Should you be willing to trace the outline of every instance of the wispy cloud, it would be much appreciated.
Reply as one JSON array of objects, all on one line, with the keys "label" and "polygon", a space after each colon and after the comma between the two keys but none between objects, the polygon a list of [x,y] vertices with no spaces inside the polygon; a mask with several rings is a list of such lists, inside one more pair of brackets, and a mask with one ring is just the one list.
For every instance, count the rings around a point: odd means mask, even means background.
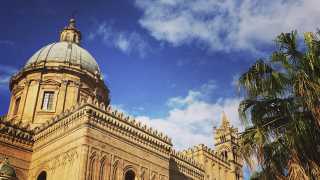
[{"label": "wispy cloud", "polygon": [[0,73],[3,74],[13,74],[17,72],[18,70],[18,68],[11,66],[5,65],[1,65],[0,63]]},{"label": "wispy cloud", "polygon": [[9,40],[0,40],[0,45],[13,46],[14,44],[14,42]]},{"label": "wispy cloud", "polygon": [[14,67],[5,65],[0,65],[0,88],[7,88],[8,86],[9,81],[12,75],[18,71],[18,69]]},{"label": "wispy cloud", "polygon": [[134,31],[133,32],[123,31],[115,29],[112,25],[112,23],[110,23],[102,22],[98,27],[96,31],[89,34],[89,40],[100,39],[108,46],[116,48],[126,54],[137,54],[142,58],[146,57],[147,53],[151,50],[150,46],[145,38],[140,34]]},{"label": "wispy cloud", "polygon": [[115,104],[111,105],[114,106],[112,107],[126,114],[131,114],[129,115],[137,116],[144,112],[145,110],[146,109],[142,106],[132,107],[134,106],[127,106],[123,104]]},{"label": "wispy cloud", "polygon": [[210,80],[197,89],[188,91],[188,95],[184,97],[179,96],[177,97],[170,98],[167,103],[168,106],[171,107],[184,107],[193,103],[196,101],[200,101],[207,100],[209,99],[213,92],[217,87],[216,83],[214,80]]},{"label": "wispy cloud", "polygon": [[143,11],[143,15],[139,22],[142,27],[148,30],[153,37],[158,40],[167,42],[175,46],[179,46],[184,44],[197,43],[206,46],[208,50],[215,51],[248,50],[258,53],[257,44],[266,44],[271,43],[275,36],[282,32],[287,32],[296,29],[301,32],[310,31],[315,31],[319,24],[320,12],[320,0],[279,0],[245,0],[241,1],[235,0],[199,0],[195,1],[185,0],[136,0],[136,6]]},{"label": "wispy cloud", "polygon": [[8,84],[9,81],[11,76],[9,75],[0,75],[0,86],[4,86]]}]

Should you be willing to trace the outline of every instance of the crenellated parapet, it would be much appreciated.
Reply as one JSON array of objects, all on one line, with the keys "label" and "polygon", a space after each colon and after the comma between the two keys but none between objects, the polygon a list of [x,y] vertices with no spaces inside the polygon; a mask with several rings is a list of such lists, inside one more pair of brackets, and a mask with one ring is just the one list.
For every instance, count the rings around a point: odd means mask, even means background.
[{"label": "crenellated parapet", "polygon": [[98,103],[97,101],[92,102],[83,102],[72,107],[64,112],[60,115],[54,117],[50,120],[35,129],[36,134],[34,140],[35,138],[36,143],[40,143],[42,141],[46,141],[51,138],[58,136],[69,129],[75,128],[84,125],[90,125],[90,127],[94,127],[102,130],[127,140],[135,143],[141,146],[151,149],[156,152],[167,154],[169,156],[172,147],[172,143],[170,138],[162,133],[137,121],[133,118],[125,115],[117,110],[113,110],[111,106],[106,106],[102,103]]},{"label": "crenellated parapet", "polygon": [[31,149],[34,142],[33,137],[34,133],[29,124],[25,124],[20,121],[16,122],[17,121],[13,121],[7,120],[6,116],[2,116],[4,117],[0,117],[0,141],[4,142],[5,143],[15,145],[20,147],[21,148],[25,148],[29,150]]},{"label": "crenellated parapet", "polygon": [[179,152],[173,149],[171,152],[171,155],[176,158],[180,159],[180,160],[185,162],[186,163],[190,164],[192,166],[196,167],[198,169],[203,169],[203,165],[199,163],[193,159],[187,156],[182,152]]},{"label": "crenellated parapet", "polygon": [[187,156],[181,152],[178,152],[174,150],[172,150],[171,153],[171,159],[174,163],[174,166],[170,166],[172,172],[173,171],[179,172],[185,175],[186,176],[193,178],[191,179],[196,179],[203,180],[204,178],[204,174],[205,174],[203,165],[199,163],[193,159]]},{"label": "crenellated parapet", "polygon": [[211,159],[213,159],[218,163],[226,167],[228,167],[230,164],[228,160],[220,156],[220,154],[209,147],[203,144],[199,144],[199,145],[194,146],[185,150],[181,151],[182,154],[186,156],[191,157],[196,156],[194,155],[198,153],[202,153],[204,154]]}]

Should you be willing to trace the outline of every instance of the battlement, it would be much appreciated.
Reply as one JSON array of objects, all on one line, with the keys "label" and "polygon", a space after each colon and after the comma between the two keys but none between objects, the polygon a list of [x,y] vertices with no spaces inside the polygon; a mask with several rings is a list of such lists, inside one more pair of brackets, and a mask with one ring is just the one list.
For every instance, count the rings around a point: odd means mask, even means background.
[{"label": "battlement", "polygon": [[192,177],[196,177],[198,179],[204,179],[204,169],[203,165],[199,163],[193,159],[187,156],[181,152],[178,152],[173,149],[171,152],[171,157],[175,162],[177,166],[178,167],[176,167],[178,171],[183,173]]},{"label": "battlement", "polygon": [[29,149],[31,148],[34,142],[33,139],[33,135],[34,133],[31,128],[29,124],[25,124],[20,121],[16,122],[7,119],[6,116],[2,116],[1,118],[0,116],[0,137],[1,141],[11,144],[18,145],[19,147],[23,147]]},{"label": "battlement", "polygon": [[210,156],[222,162],[223,163],[229,164],[229,162],[225,159],[224,159],[215,151],[209,147],[203,144],[199,144],[199,145],[194,146],[185,150],[184,150],[180,152],[186,156],[191,155],[189,154],[193,154],[197,152],[202,151],[206,153]]},{"label": "battlement", "polygon": [[173,149],[172,148],[171,154],[172,156],[181,160],[199,169],[203,169],[203,165],[199,163],[193,159],[187,156],[182,152],[179,152]]},{"label": "battlement", "polygon": [[[78,104],[67,110],[60,115],[54,117],[49,121],[43,124],[39,127],[35,128],[36,135],[35,136],[35,141],[40,141],[46,137],[54,132],[62,129],[66,126],[87,123],[97,127],[108,131],[119,136],[124,137],[139,144],[143,146],[147,146],[157,150],[161,152],[169,154],[171,150],[172,146],[172,140],[167,136],[162,133],[157,131],[150,127],[137,121],[133,118],[125,115],[117,110],[113,110],[111,106],[105,106],[102,102],[101,104],[89,102],[83,102]],[[86,116],[90,118],[82,118]],[[87,121],[85,122],[79,122],[81,121]]]}]

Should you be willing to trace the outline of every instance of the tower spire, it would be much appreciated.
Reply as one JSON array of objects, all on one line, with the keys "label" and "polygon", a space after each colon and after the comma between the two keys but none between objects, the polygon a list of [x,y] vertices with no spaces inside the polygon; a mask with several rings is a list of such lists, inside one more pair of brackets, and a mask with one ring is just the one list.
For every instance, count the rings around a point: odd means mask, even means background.
[{"label": "tower spire", "polygon": [[230,123],[229,119],[224,111],[223,110],[222,117],[222,121],[221,126],[222,128],[226,128],[230,127]]},{"label": "tower spire", "polygon": [[64,41],[78,44],[79,46],[81,39],[81,33],[76,27],[76,21],[74,17],[72,17],[71,19],[70,17],[69,23],[62,31],[60,34],[60,41]]}]

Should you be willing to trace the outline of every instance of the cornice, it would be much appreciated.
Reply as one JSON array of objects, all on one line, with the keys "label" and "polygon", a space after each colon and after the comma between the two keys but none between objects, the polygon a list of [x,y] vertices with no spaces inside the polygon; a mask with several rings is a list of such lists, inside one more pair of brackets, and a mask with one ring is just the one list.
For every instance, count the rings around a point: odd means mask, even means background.
[{"label": "cornice", "polygon": [[58,73],[66,72],[67,73],[75,74],[78,76],[86,77],[93,80],[92,82],[94,82],[102,85],[103,84],[106,91],[108,92],[109,90],[104,84],[102,77],[98,74],[94,74],[84,69],[79,66],[71,65],[59,62],[54,63],[56,62],[50,61],[54,64],[48,65],[44,63],[38,63],[31,66],[31,65],[27,67],[22,68],[21,70],[13,75],[10,80],[9,86],[10,90],[12,89],[13,85],[14,84],[22,78],[31,73],[37,73],[47,71],[55,71]]}]

